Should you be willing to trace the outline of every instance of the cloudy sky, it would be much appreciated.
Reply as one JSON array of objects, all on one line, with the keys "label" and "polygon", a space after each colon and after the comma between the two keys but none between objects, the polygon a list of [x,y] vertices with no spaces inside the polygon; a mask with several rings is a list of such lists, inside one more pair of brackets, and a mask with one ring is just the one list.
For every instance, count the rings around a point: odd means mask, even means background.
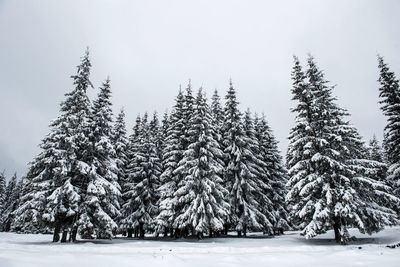
[{"label": "cloudy sky", "polygon": [[[217,87],[223,96],[228,86],[228,80],[232,77],[243,110],[249,107],[255,112],[265,113],[279,141],[282,151],[286,149],[288,132],[293,123],[290,97],[292,56],[297,54],[304,63],[308,52],[314,55],[320,67],[325,70],[326,78],[337,85],[335,92],[340,104],[352,113],[351,120],[367,140],[375,133],[380,139],[385,122],[378,105],[378,76],[376,54],[383,55],[394,71],[400,76],[400,1],[257,1],[213,0],[191,1],[154,1],[150,0],[134,1],[0,1],[0,170],[5,169],[8,176],[16,170],[20,176],[25,173],[27,164],[39,151],[38,145],[48,130],[48,123],[58,115],[59,105],[65,94],[73,88],[70,76],[74,73],[86,46],[90,47],[93,68],[91,78],[96,87],[109,75],[112,81],[114,111],[124,107],[127,114],[127,124],[131,129],[137,113],[156,110],[161,113],[172,104],[180,83],[185,86],[190,77],[195,88],[202,86],[210,93]],[[90,94],[95,95],[97,90],[91,90]]]}]

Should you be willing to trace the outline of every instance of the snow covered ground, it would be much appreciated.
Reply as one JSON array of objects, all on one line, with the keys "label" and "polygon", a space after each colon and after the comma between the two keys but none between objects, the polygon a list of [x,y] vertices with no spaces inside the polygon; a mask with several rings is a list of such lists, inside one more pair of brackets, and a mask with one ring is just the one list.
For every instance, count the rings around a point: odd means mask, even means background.
[{"label": "snow covered ground", "polygon": [[333,233],[328,233],[312,240],[306,240],[296,232],[289,232],[282,236],[270,238],[261,238],[257,235],[247,238],[227,238],[205,239],[201,241],[193,240],[161,241],[116,239],[109,241],[82,242],[75,244],[52,244],[50,235],[31,235],[8,233],[0,233],[0,267],[19,266],[23,267],[34,266],[68,267],[87,266],[101,267],[106,266],[149,266],[246,266],[250,267],[259,266],[400,266],[400,248],[390,249],[386,245],[400,243],[400,227],[387,229],[377,234],[371,236],[359,234],[355,229],[350,232],[360,239],[345,246],[337,245],[332,241]]}]

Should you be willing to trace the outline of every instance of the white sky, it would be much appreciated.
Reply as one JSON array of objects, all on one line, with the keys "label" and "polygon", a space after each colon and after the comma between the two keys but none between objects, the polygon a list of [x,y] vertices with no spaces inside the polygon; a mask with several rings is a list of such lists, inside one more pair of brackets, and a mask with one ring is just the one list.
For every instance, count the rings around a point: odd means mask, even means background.
[{"label": "white sky", "polygon": [[[156,110],[162,113],[173,105],[179,84],[186,85],[189,78],[196,89],[202,85],[210,94],[214,88],[219,88],[220,95],[224,95],[231,76],[237,89],[242,111],[249,107],[256,112],[265,113],[279,141],[282,151],[286,150],[288,132],[293,123],[293,116],[289,110],[293,104],[290,100],[292,54],[298,55],[304,64],[308,51],[314,55],[320,67],[325,70],[326,78],[336,85],[335,94],[339,99],[339,104],[348,109],[352,115],[351,120],[367,140],[375,133],[380,139],[385,122],[378,105],[378,87],[377,52],[384,56],[392,69],[400,75],[400,1],[241,1],[229,0],[175,1],[58,1],[0,1],[0,170],[6,169],[7,176],[16,171],[21,175],[25,173],[27,164],[39,151],[37,146],[48,131],[48,122],[58,116],[59,104],[64,98],[64,94],[73,88],[70,76],[75,73],[75,68],[86,46],[90,47],[93,66],[91,79],[97,88],[109,74],[112,82],[114,110],[118,111],[123,105],[127,114],[127,126],[132,128],[137,113]],[[91,89],[91,96],[97,92]]]}]

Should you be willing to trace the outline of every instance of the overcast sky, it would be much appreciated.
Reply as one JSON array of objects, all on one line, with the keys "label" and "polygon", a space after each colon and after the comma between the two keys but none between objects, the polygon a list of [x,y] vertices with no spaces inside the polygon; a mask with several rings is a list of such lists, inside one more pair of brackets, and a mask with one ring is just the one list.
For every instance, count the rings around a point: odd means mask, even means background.
[{"label": "overcast sky", "polygon": [[[213,89],[218,88],[221,95],[225,94],[231,76],[237,89],[242,111],[249,107],[255,112],[264,112],[280,143],[280,149],[286,151],[288,131],[293,124],[293,117],[289,108],[294,105],[290,100],[292,57],[296,53],[304,64],[308,52],[312,53],[330,81],[337,86],[334,93],[339,98],[339,104],[352,112],[351,120],[367,140],[375,133],[381,140],[385,122],[378,105],[378,87],[377,52],[384,56],[392,69],[400,76],[400,1],[236,1],[232,0],[170,1],[59,1],[0,1],[0,170],[6,169],[7,176],[16,171],[21,175],[25,174],[27,164],[39,151],[38,145],[49,129],[47,124],[59,114],[59,104],[64,98],[64,94],[73,89],[70,75],[74,74],[85,47],[89,45],[93,65],[91,78],[96,88],[109,74],[112,82],[114,112],[124,107],[127,114],[127,125],[131,130],[136,114],[156,110],[161,113],[172,105],[180,83],[184,87],[190,77],[195,89],[203,85],[210,96]],[[89,94],[93,95],[97,92],[92,89]]]}]

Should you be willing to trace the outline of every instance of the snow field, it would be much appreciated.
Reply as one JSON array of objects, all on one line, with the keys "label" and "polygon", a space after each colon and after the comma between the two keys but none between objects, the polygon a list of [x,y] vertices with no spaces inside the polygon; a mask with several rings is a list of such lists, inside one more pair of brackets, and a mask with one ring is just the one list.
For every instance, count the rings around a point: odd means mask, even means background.
[{"label": "snow field", "polygon": [[371,236],[359,234],[356,229],[351,229],[350,234],[356,236],[359,240],[350,242],[347,246],[337,245],[332,239],[334,234],[330,232],[308,241],[296,232],[289,232],[284,235],[270,238],[260,238],[259,234],[254,234],[248,238],[238,238],[234,237],[207,239],[199,241],[195,239],[182,239],[171,241],[142,240],[117,238],[111,241],[107,240],[82,241],[76,244],[52,244],[50,235],[40,235],[5,233],[0,233],[0,267],[53,266],[67,267],[88,266],[102,267],[111,266],[235,266],[386,266],[399,266],[400,248],[394,249],[387,248],[386,245],[400,242],[400,227],[387,229]]}]

